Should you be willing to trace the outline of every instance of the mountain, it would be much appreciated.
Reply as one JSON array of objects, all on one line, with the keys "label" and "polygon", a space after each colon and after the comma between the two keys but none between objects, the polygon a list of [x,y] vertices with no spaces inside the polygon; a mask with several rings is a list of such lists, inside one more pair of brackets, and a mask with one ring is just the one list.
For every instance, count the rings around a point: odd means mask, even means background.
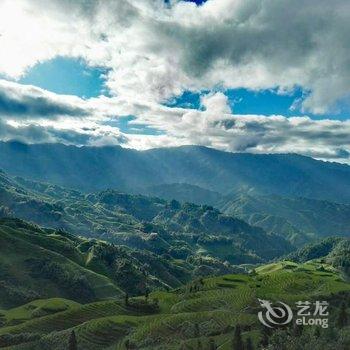
[{"label": "mountain", "polygon": [[183,203],[193,203],[203,205],[205,204],[215,206],[225,197],[223,195],[217,192],[205,189],[198,186],[184,183],[175,183],[171,184],[163,184],[151,186],[142,191],[146,194],[168,200],[174,199]]},{"label": "mountain", "polygon": [[195,277],[202,276],[201,272],[209,271],[213,274],[225,273],[245,270],[231,267],[214,260],[210,261],[195,259],[181,262],[169,256],[163,257],[144,250],[132,249],[125,246],[110,244],[104,241],[79,237],[61,230],[47,229],[26,222],[18,219],[6,218],[0,220],[0,308],[13,307],[35,300],[56,297],[69,299],[81,303],[121,297],[125,293],[132,295],[144,294],[147,290],[175,288],[181,286]]},{"label": "mountain", "polygon": [[54,144],[27,145],[16,142],[0,142],[0,168],[11,174],[34,180],[42,181],[86,192],[113,188],[129,193],[146,193],[150,187],[167,184],[184,183],[222,194],[228,194],[233,191],[244,189],[251,189],[260,194],[273,194],[290,197],[301,197],[327,200],[344,203],[350,203],[350,166],[342,164],[319,161],[307,157],[294,154],[259,154],[231,153],[198,146],[187,146],[175,148],[165,148],[140,151],[118,147],[79,147]]},{"label": "mountain", "polygon": [[243,193],[234,196],[223,198],[215,205],[225,213],[240,218],[252,225],[264,228],[268,232],[272,232],[281,234],[296,245],[301,245],[313,239],[331,236],[343,236],[350,237],[350,205],[337,203],[323,200],[317,200],[299,197],[289,198],[273,195],[265,196]]},{"label": "mountain", "polygon": [[303,247],[288,255],[286,258],[296,262],[304,262],[313,259],[320,259],[332,265],[338,269],[342,271],[350,277],[350,238],[329,237],[315,243],[311,243]]},{"label": "mountain", "polygon": [[46,230],[16,219],[1,219],[0,224],[0,247],[1,254],[0,287],[0,308],[17,306],[33,300],[55,296],[66,298],[82,302],[90,302],[107,298],[122,296],[122,290],[110,279],[103,275],[97,273],[87,267],[85,255],[76,247],[83,242],[73,236],[59,234],[53,230]]},{"label": "mountain", "polygon": [[[242,338],[245,343],[250,339],[254,349],[286,349],[290,350],[303,349],[348,349],[349,327],[343,324],[339,325],[338,320],[342,312],[341,301],[350,296],[350,284],[343,281],[338,271],[328,264],[311,261],[300,264],[289,261],[283,261],[259,267],[250,275],[234,274],[193,280],[186,285],[171,291],[156,291],[142,297],[107,300],[83,304],[60,298],[35,300],[14,308],[1,309],[0,346],[8,349],[49,350],[78,349],[90,350],[99,349],[138,349],[142,350],[181,349],[235,349],[233,340]],[[318,300],[327,301],[329,315],[325,320],[329,328],[325,329],[320,326],[307,326],[298,328],[291,322],[288,326],[269,329],[262,326],[257,317],[258,312],[262,310],[257,300],[282,300],[296,312],[295,302],[306,299],[312,303]],[[73,337],[75,347],[71,347]]]},{"label": "mountain", "polygon": [[[348,195],[348,166],[321,162],[294,155],[263,155],[231,154],[200,147],[187,147],[140,152],[114,147],[97,148],[50,145],[28,146],[16,143],[1,143],[0,164],[12,174],[0,171],[0,348],[15,350],[111,349],[233,349],[240,339],[258,349],[303,349],[349,349],[349,327],[346,320],[350,308],[343,302],[350,299],[350,240],[342,237],[317,238],[337,233],[348,235],[349,212]],[[270,330],[260,324],[257,315],[262,310],[258,300],[281,301],[290,305],[296,315],[295,303],[303,299],[314,303],[320,300],[329,302],[329,328],[322,333],[317,326],[297,327],[292,323],[288,326]],[[310,240],[318,240],[295,251],[295,247]]]},{"label": "mountain", "polygon": [[265,261],[290,252],[294,247],[282,237],[267,233],[260,228],[251,226],[243,221],[224,214],[210,206],[201,206],[189,203],[181,204],[176,201],[166,201],[161,199],[139,195],[130,195],[111,190],[85,194],[53,185],[11,177],[2,172],[0,176],[0,216],[21,218],[48,227],[65,230],[74,234],[92,238],[102,239],[115,244],[149,252],[161,256],[168,255],[174,259],[200,261],[207,256],[211,258],[213,267],[207,273],[217,272],[215,265],[222,266],[219,271],[224,268],[223,262],[227,260],[230,264],[253,263]]},{"label": "mountain", "polygon": [[329,236],[341,236],[350,237],[350,205],[333,202],[326,200],[318,200],[301,197],[284,197],[276,195],[261,195],[252,190],[242,190],[224,195],[195,186],[186,184],[168,184],[153,186],[148,192],[161,198],[169,199],[173,198],[183,203],[190,202],[201,204],[206,203],[216,207],[225,214],[230,215],[243,220],[253,226],[261,227],[267,232],[281,235],[296,246],[300,246],[313,240]]}]

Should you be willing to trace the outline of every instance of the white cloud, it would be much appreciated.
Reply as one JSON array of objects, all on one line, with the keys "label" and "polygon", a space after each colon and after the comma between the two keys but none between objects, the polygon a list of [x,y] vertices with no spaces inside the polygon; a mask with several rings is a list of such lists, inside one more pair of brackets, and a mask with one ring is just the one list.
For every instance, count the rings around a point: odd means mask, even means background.
[{"label": "white cloud", "polygon": [[231,109],[229,105],[228,98],[228,97],[221,92],[218,92],[214,94],[207,94],[202,96],[201,99],[201,103],[207,112],[209,112],[215,116],[219,116],[223,114],[231,113]]},{"label": "white cloud", "polygon": [[305,0],[301,1],[285,0],[210,0],[200,7],[188,2],[173,1],[171,6],[166,6],[162,0],[129,0],[82,1],[54,0],[50,1],[36,0],[3,0],[0,5],[0,48],[5,54],[0,55],[0,72],[16,77],[38,62],[60,55],[83,57],[91,64],[105,65],[110,68],[107,85],[117,96],[135,97],[139,99],[158,101],[191,89],[209,89],[219,84],[228,87],[244,87],[254,89],[277,87],[288,90],[297,84],[312,92],[303,105],[305,111],[324,113],[332,109],[337,101],[348,96],[350,92],[350,40],[348,34],[350,30],[350,3],[346,0]]},{"label": "white cloud", "polygon": [[[268,153],[286,153],[293,152],[324,159],[331,159],[350,163],[350,120],[345,121],[324,119],[320,120],[314,120],[306,116],[289,118],[278,115],[274,116],[254,115],[235,115],[227,112],[229,111],[223,107],[220,94],[207,97],[201,100],[209,99],[214,106],[203,111],[184,109],[170,109],[166,107],[160,110],[140,115],[137,122],[141,122],[166,131],[167,136],[183,144],[198,144],[228,151],[239,152]],[[214,102],[219,100],[220,109],[216,110],[217,106]]]},{"label": "white cloud", "polygon": [[[349,161],[349,120],[313,120],[307,117],[291,118],[280,116],[232,115],[225,96],[221,93],[204,95],[201,100],[203,111],[167,107],[159,104],[163,100],[188,90],[211,90],[219,86],[226,88],[244,87],[257,90],[277,87],[282,93],[298,85],[312,93],[303,101],[296,101],[293,108],[300,106],[304,112],[326,113],[348,98],[350,91],[350,3],[345,0],[328,1],[324,0],[210,0],[200,7],[188,2],[172,1],[172,6],[165,5],[163,0],[78,0],[1,0],[0,5],[0,73],[17,78],[37,63],[59,55],[84,58],[90,65],[101,65],[109,68],[107,83],[113,97],[99,97],[86,100],[71,96],[60,96],[38,88],[0,81],[0,139],[20,138],[29,142],[61,142],[79,144],[122,144],[129,147],[143,148],[187,144],[199,144],[232,151],[267,152],[296,152],[326,159]],[[117,127],[109,126],[105,123],[124,115],[133,115],[137,118],[130,124],[144,124],[163,131],[162,135],[124,135]]]},{"label": "white cloud", "polygon": [[[0,111],[0,139],[5,140],[14,139],[31,143],[42,142],[62,142],[67,144],[92,145],[121,144],[126,147],[141,149],[157,147],[196,144],[233,152],[280,153],[294,152],[323,159],[327,159],[350,163],[350,121],[328,120],[314,120],[307,117],[295,117],[252,115],[236,115],[231,113],[226,96],[220,93],[206,95],[201,97],[202,110],[166,107],[155,102],[141,102],[135,105],[123,97],[107,98],[103,97],[84,100],[77,97],[57,95],[38,88],[0,81],[0,106],[13,106],[6,111]],[[136,119],[130,122],[131,126],[144,125],[159,130],[161,134],[151,135],[127,134],[122,132],[115,123],[121,116],[137,115]]]}]

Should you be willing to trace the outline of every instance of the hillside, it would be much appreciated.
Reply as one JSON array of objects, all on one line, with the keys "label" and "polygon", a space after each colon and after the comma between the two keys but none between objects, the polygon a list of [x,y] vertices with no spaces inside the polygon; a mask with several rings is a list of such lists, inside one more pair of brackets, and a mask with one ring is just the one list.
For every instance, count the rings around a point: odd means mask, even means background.
[{"label": "hillside", "polygon": [[86,302],[120,296],[126,292],[132,295],[137,295],[156,288],[166,289],[180,286],[197,276],[201,276],[200,271],[214,273],[233,272],[234,268],[213,259],[194,259],[188,262],[167,258],[144,251],[109,244],[105,242],[77,237],[60,230],[44,229],[17,219],[0,219],[0,308],[6,306],[16,306],[28,301],[40,298],[59,297],[72,299],[78,302]]},{"label": "hillside", "polygon": [[197,146],[187,146],[175,148],[154,149],[146,151],[139,151],[117,147],[77,147],[58,144],[25,145],[17,142],[0,142],[0,168],[13,175],[59,185],[88,192],[111,188],[130,193],[148,192],[151,186],[157,186],[163,184],[184,183],[224,194],[243,189],[253,189],[259,193],[285,196],[313,198],[346,203],[350,203],[350,167],[346,165],[319,161],[306,157],[293,154],[250,154],[230,153]]},{"label": "hillside", "polygon": [[343,273],[348,280],[350,277],[350,239],[346,238],[334,237],[329,237],[316,243],[309,244],[288,255],[287,258],[293,261],[298,262],[304,262],[313,259],[318,259],[319,261],[323,261],[333,266]]},{"label": "hillside", "polygon": [[148,192],[160,198],[169,199],[175,199],[183,203],[188,202],[192,202],[198,204],[208,204],[214,206],[224,213],[243,220],[253,226],[261,227],[267,232],[281,235],[293,244],[299,246],[309,242],[315,239],[331,236],[350,236],[350,205],[323,200],[318,200],[301,197],[296,197],[292,198],[273,195],[259,195],[255,190],[241,190],[224,195],[195,186],[182,183],[172,184],[153,186]]},{"label": "hillside", "polygon": [[263,262],[290,252],[293,248],[288,241],[277,235],[267,233],[259,228],[251,226],[241,220],[228,216],[209,206],[201,206],[187,203],[181,204],[175,201],[167,201],[156,198],[137,195],[130,195],[111,190],[88,194],[83,194],[77,191],[67,190],[58,186],[30,181],[19,178],[12,178],[0,172],[0,215],[16,217],[48,227],[64,230],[87,237],[102,239],[113,243],[147,251],[160,256],[168,253],[172,258],[185,260],[190,259],[199,260],[206,256],[233,264]]},{"label": "hillside", "polygon": [[[50,300],[36,301],[15,309],[2,310],[3,325],[0,329],[0,347],[11,346],[11,349],[42,349],[59,350],[67,349],[74,330],[78,349],[159,349],[214,349],[229,350],[233,348],[233,343],[238,327],[244,342],[250,340],[254,349],[268,348],[273,350],[282,349],[292,350],[301,349],[347,349],[349,327],[337,326],[337,319],[340,312],[340,301],[350,296],[350,285],[342,280],[336,270],[331,266],[312,261],[302,264],[285,261],[259,267],[255,274],[247,275],[232,274],[213,278],[198,279],[183,287],[169,292],[161,291],[152,293],[145,297],[135,298],[124,301],[106,301],[81,305],[64,300]],[[275,301],[282,300],[294,309],[294,303],[299,300],[326,300],[330,303],[329,310],[329,329],[325,331],[319,326],[298,327],[292,326],[272,330],[263,329],[258,320],[257,313],[260,309],[258,299]],[[332,331],[332,337],[327,336]],[[62,311],[62,304],[66,309]]]},{"label": "hillside", "polygon": [[[52,183],[33,180],[33,175],[41,166],[41,159],[31,153],[33,148],[14,143],[14,147],[32,160],[30,179],[0,172],[0,348],[15,350],[67,350],[76,341],[78,350],[165,349],[210,349],[231,350],[239,334],[244,343],[251,343],[253,349],[285,350],[348,349],[350,329],[344,318],[350,309],[342,302],[350,299],[350,248],[348,239],[340,237],[319,239],[334,234],[349,236],[349,205],[324,200],[321,188],[330,180],[325,174],[312,189],[323,199],[311,199],[302,189],[304,185],[313,186],[312,171],[307,171],[308,180],[300,173],[291,181],[296,185],[291,193],[284,193],[276,182],[285,181],[290,166],[301,171],[309,159],[304,157],[280,155],[271,163],[279,163],[281,173],[266,163],[257,168],[274,185],[268,189],[262,178],[251,187],[256,174],[240,173],[243,181],[238,181],[237,169],[228,170],[231,159],[252,157],[245,155],[216,154],[219,172],[215,175],[209,171],[210,153],[215,151],[204,148],[186,147],[172,150],[175,155],[164,155],[165,149],[146,152],[129,151],[135,156],[148,155],[141,167],[141,157],[132,165],[140,168],[141,187],[127,177],[120,179],[120,172],[109,178],[108,169],[115,172],[113,159],[111,167],[99,168],[109,184],[124,189],[133,188],[134,195],[111,189],[94,188],[71,185],[83,181],[86,175],[92,182],[104,152],[130,152],[117,148],[101,148],[95,162],[96,168],[91,174],[75,156],[76,148],[57,145],[62,152],[71,152],[66,165],[70,171],[82,166],[73,179],[62,169],[51,178],[50,171],[43,173]],[[330,329],[324,332],[314,327],[283,327],[271,332],[262,327],[257,318],[260,308],[258,299],[287,302],[295,310],[295,302],[302,300],[314,301],[329,301]],[[180,167],[182,152],[199,153],[201,161],[195,166],[190,155],[183,178],[177,179],[172,167]],[[158,183],[148,181],[147,176],[153,179],[151,168],[141,177],[143,164],[157,164],[163,155],[166,159],[160,169]],[[328,167],[341,179],[348,167],[311,160],[312,164]],[[221,186],[232,179],[237,183],[226,193]],[[345,199],[348,179],[344,179],[339,182]],[[249,161],[266,161],[270,156],[253,157]],[[198,165],[201,170],[194,178],[190,171]],[[95,148],[84,148],[78,151],[94,154]],[[340,195],[334,185],[329,196]],[[13,166],[26,167],[25,162]],[[296,196],[301,191],[305,197]],[[189,199],[200,204],[189,203]]]},{"label": "hillside", "polygon": [[252,225],[262,227],[268,232],[278,232],[291,241],[297,244],[301,245],[312,239],[330,236],[345,236],[350,237],[350,205],[343,204],[327,201],[309,199],[300,197],[296,198],[289,198],[277,196],[262,196],[244,193],[240,193],[235,196],[227,197],[222,199],[217,203],[217,207],[225,213],[232,216],[238,217]]},{"label": "hillside", "polygon": [[19,305],[37,299],[52,297],[61,297],[83,302],[87,302],[120,296],[122,292],[118,286],[108,278],[89,269],[86,265],[86,256],[75,246],[79,244],[75,238],[58,234],[52,230],[44,230],[16,219],[0,220],[0,266],[1,270],[0,275],[1,284],[0,295],[0,308]]}]

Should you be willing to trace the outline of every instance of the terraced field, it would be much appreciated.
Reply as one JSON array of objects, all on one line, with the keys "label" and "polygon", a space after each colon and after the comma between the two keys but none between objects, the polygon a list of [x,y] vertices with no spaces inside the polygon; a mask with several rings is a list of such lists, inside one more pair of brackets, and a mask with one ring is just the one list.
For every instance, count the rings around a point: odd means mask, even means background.
[{"label": "terraced field", "polygon": [[[70,336],[74,330],[79,349],[89,350],[100,349],[116,350],[123,349],[209,349],[213,342],[218,350],[232,349],[232,340],[234,328],[238,323],[241,327],[243,339],[250,337],[257,348],[262,336],[261,327],[257,320],[258,298],[292,303],[297,300],[312,300],[328,298],[339,293],[350,292],[350,285],[341,279],[339,274],[330,266],[316,262],[310,262],[299,264],[285,261],[260,267],[248,275],[232,275],[196,280],[185,286],[170,292],[160,291],[152,293],[147,297],[132,298],[128,301],[122,300],[110,300],[83,305],[63,299],[41,300],[13,309],[2,311],[3,326],[0,330],[0,347],[7,349],[50,349],[54,350],[67,349]],[[9,338],[12,344],[9,348]]]}]

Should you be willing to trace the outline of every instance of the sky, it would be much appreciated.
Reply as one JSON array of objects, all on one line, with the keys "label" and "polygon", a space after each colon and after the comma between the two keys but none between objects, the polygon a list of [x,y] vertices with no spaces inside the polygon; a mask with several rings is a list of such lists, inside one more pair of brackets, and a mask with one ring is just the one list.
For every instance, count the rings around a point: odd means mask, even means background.
[{"label": "sky", "polygon": [[273,153],[297,153],[324,160],[350,163],[350,22],[350,3],[346,0],[299,0],[209,0],[205,1],[155,0],[50,0],[0,0],[0,141],[15,140],[28,143],[58,142],[67,144],[96,146],[113,145],[139,149],[196,144],[232,152]]}]

